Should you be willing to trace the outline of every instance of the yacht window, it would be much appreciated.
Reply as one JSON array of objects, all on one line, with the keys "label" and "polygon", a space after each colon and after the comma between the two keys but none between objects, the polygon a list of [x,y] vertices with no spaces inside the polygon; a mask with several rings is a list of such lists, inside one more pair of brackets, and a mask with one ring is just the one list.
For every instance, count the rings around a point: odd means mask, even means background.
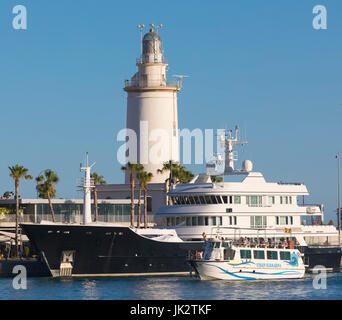
[{"label": "yacht window", "polygon": [[169,216],[168,218],[167,216],[166,221],[167,226],[171,226],[171,220]]},{"label": "yacht window", "polygon": [[293,225],[293,218],[294,217],[290,216],[290,224]]},{"label": "yacht window", "polygon": [[232,208],[226,208],[226,213],[229,213],[233,212]]},{"label": "yacht window", "polygon": [[223,203],[222,202],[221,196],[216,196],[217,203],[219,204]]},{"label": "yacht window", "polygon": [[227,204],[227,196],[222,196],[223,202],[223,203]]},{"label": "yacht window", "polygon": [[222,217],[219,217],[219,225],[222,225]]},{"label": "yacht window", "polygon": [[267,259],[270,260],[278,260],[278,255],[277,251],[267,251]]},{"label": "yacht window", "polygon": [[246,198],[246,202],[248,206],[253,207],[261,207],[262,205],[262,196],[247,196]]},{"label": "yacht window", "polygon": [[205,198],[203,196],[199,196],[200,202],[202,204],[206,204]]},{"label": "yacht window", "polygon": [[213,204],[217,204],[216,196],[211,196],[211,200]]},{"label": "yacht window", "polygon": [[241,204],[241,196],[234,196],[234,204]]},{"label": "yacht window", "polygon": [[224,259],[227,260],[233,260],[235,255],[235,250],[231,249],[232,248],[228,248],[224,250]]},{"label": "yacht window", "polygon": [[209,217],[204,217],[205,225],[208,226],[209,224]]},{"label": "yacht window", "polygon": [[190,217],[186,217],[186,224],[187,226],[191,226],[191,218]]},{"label": "yacht window", "polygon": [[266,216],[251,216],[250,218],[250,222],[251,228],[265,228],[267,225],[267,220]]},{"label": "yacht window", "polygon": [[211,223],[211,225],[216,225],[216,217],[210,217]]},{"label": "yacht window", "polygon": [[264,250],[255,250],[253,251],[254,255],[254,259],[265,259],[265,254]]},{"label": "yacht window", "polygon": [[210,196],[205,196],[206,204],[212,204],[212,202]]},{"label": "yacht window", "polygon": [[231,196],[229,196],[229,203],[232,204],[233,202],[233,197]]},{"label": "yacht window", "polygon": [[215,248],[220,248],[220,242],[215,242]]},{"label": "yacht window", "polygon": [[197,217],[192,217],[192,226],[197,226]]},{"label": "yacht window", "polygon": [[194,196],[195,204],[198,204],[196,205],[201,204],[198,196]]},{"label": "yacht window", "polygon": [[237,225],[237,217],[235,216],[233,217],[234,221],[234,225]]},{"label": "yacht window", "polygon": [[288,252],[280,251],[280,260],[290,260],[290,252]]},{"label": "yacht window", "polygon": [[184,198],[185,204],[190,204],[190,201],[188,196],[185,196]]},{"label": "yacht window", "polygon": [[318,225],[322,224],[322,220],[321,216],[317,215],[313,215],[315,216],[301,216],[301,224],[304,225]]},{"label": "yacht window", "polygon": [[251,250],[240,250],[240,258],[243,259],[251,259]]},{"label": "yacht window", "polygon": [[171,217],[171,225],[174,226],[175,226],[175,217]]},{"label": "yacht window", "polygon": [[268,199],[268,204],[270,205],[274,205],[275,203],[275,196],[269,196]]},{"label": "yacht window", "polygon": [[289,199],[289,203],[292,204],[292,197],[290,195]]},{"label": "yacht window", "polygon": [[203,226],[204,224],[204,217],[200,216],[198,218],[198,224],[199,226]]},{"label": "yacht window", "polygon": [[279,224],[282,225],[288,225],[288,217],[286,216],[280,216],[279,219]]},{"label": "yacht window", "polygon": [[189,196],[190,205],[191,203],[192,205],[195,204],[195,201],[193,197],[191,196]]},{"label": "yacht window", "polygon": [[181,218],[177,217],[175,219],[175,225],[179,225],[180,221],[180,219]]},{"label": "yacht window", "polygon": [[232,216],[229,216],[229,225],[232,225]]},{"label": "yacht window", "polygon": [[274,217],[276,218],[276,225],[279,225],[279,217],[278,216]]}]

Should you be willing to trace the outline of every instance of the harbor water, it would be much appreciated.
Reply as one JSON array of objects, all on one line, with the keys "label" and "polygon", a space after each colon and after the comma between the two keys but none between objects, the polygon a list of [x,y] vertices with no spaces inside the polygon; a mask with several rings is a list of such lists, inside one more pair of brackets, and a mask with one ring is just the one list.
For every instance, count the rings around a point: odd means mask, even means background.
[{"label": "harbor water", "polygon": [[263,281],[202,281],[189,277],[161,277],[97,278],[27,278],[27,289],[14,289],[12,278],[0,279],[0,300],[338,300],[342,299],[342,273],[327,273],[326,284],[317,278],[318,274],[306,274],[303,279],[295,280]]}]

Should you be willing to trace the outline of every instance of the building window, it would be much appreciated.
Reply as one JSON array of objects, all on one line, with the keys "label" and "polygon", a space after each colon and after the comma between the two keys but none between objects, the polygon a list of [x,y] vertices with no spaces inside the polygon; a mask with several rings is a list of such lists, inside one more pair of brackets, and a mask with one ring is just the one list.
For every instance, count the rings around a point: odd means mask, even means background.
[{"label": "building window", "polygon": [[152,198],[151,196],[147,196],[147,212],[152,212]]}]

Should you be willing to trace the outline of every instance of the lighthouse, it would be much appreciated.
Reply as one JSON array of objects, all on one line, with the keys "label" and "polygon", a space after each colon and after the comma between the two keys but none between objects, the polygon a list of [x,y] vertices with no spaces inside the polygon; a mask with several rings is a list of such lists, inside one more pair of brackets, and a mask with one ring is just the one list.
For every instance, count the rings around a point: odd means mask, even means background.
[{"label": "lighthouse", "polygon": [[[144,170],[153,174],[152,183],[163,183],[168,176],[168,173],[160,174],[156,171],[162,168],[164,162],[171,160],[175,161],[179,161],[179,146],[178,125],[177,102],[177,95],[181,88],[181,84],[179,80],[175,80],[171,81],[167,80],[166,74],[168,65],[162,49],[162,41],[157,29],[152,23],[150,31],[145,34],[143,38],[141,33],[141,53],[136,62],[138,70],[130,80],[126,80],[124,89],[127,93],[127,118],[126,127],[130,132],[134,132],[136,136],[136,161],[129,160],[131,155],[126,155],[127,161],[140,163],[144,166]],[[125,183],[130,183],[129,172],[126,172]]]}]

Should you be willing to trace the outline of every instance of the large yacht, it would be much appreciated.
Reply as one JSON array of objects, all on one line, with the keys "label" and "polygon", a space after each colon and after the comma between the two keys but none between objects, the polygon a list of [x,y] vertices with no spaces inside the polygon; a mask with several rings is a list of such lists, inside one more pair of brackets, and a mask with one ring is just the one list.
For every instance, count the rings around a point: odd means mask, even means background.
[{"label": "large yacht", "polygon": [[[232,130],[227,131],[221,139],[224,146],[225,158],[223,171],[219,172],[214,171],[219,160],[207,164],[207,173],[198,175],[188,184],[176,184],[168,194],[170,205],[162,207],[157,211],[158,220],[164,227],[175,229],[180,238],[188,240],[197,240],[202,238],[203,232],[211,238],[219,234],[226,239],[234,239],[243,237],[272,239],[279,242],[283,239],[292,240],[306,252],[306,263],[312,267],[318,264],[331,268],[339,268],[341,251],[339,246],[326,246],[338,241],[338,230],[332,225],[324,224],[323,204],[304,204],[304,196],[310,195],[304,183],[267,182],[261,172],[254,172],[252,162],[248,160],[242,162],[242,170],[236,170],[233,163],[237,161],[237,155],[233,150],[233,146],[247,143],[239,140],[239,130],[236,126],[234,134]],[[213,182],[212,175],[225,177],[222,182]]]},{"label": "large yacht", "polygon": [[61,224],[44,221],[40,223],[23,223],[21,226],[37,252],[41,254],[42,258],[53,277],[78,276],[122,276],[165,275],[190,275],[190,267],[187,260],[192,253],[203,249],[203,241],[184,241],[178,237],[174,230],[153,228],[139,229],[116,224],[92,222],[91,213],[91,191],[94,186],[90,173],[92,166],[88,166],[88,156],[87,163],[81,170],[86,172],[81,188],[84,192],[83,215],[83,224]]}]

